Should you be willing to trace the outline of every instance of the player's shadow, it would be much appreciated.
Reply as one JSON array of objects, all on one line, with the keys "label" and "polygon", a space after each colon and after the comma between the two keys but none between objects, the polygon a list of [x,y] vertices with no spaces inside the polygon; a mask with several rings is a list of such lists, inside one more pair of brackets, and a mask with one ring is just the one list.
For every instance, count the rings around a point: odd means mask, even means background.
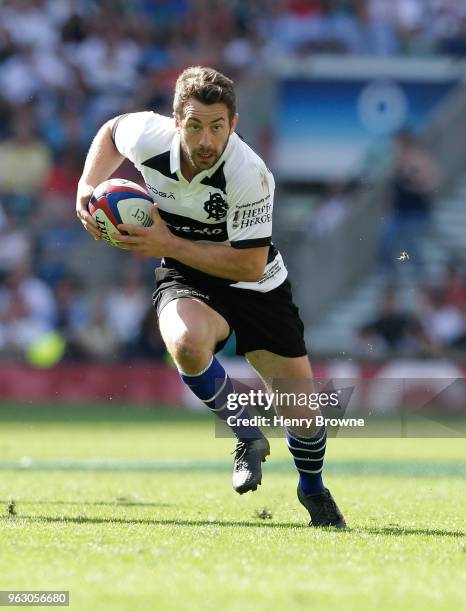
[{"label": "player's shadow", "polygon": [[74,516],[57,516],[57,517],[38,515],[28,515],[20,513],[14,517],[5,517],[10,518],[26,519],[32,522],[36,521],[40,522],[61,523],[90,524],[110,524],[114,523],[123,524],[135,524],[159,526],[182,526],[193,527],[211,526],[228,527],[264,527],[284,529],[284,528],[303,529],[307,528],[305,524],[271,522],[267,520],[261,522],[243,521],[198,520],[162,519],[126,519],[115,517],[109,518]]},{"label": "player's shadow", "polygon": [[[137,518],[133,519],[88,517],[78,516],[73,517],[30,515],[18,514],[17,518],[33,521],[56,523],[95,524],[135,524],[159,526],[201,527],[203,526],[273,528],[283,529],[290,528],[296,530],[308,530],[307,524],[272,522],[265,520],[261,522],[244,521],[198,520],[163,519],[143,519]],[[395,526],[388,526],[384,527],[365,527],[349,528],[345,530],[340,530],[332,528],[322,528],[322,530],[343,534],[355,534],[363,532],[379,535],[403,536],[424,535],[435,537],[462,537],[466,533],[461,531],[451,531],[438,529],[407,528]]]},{"label": "player's shadow", "polygon": [[436,537],[462,537],[466,535],[466,532],[462,531],[450,531],[439,529],[406,528],[401,526],[384,526],[380,527],[359,527],[354,529],[354,532],[361,532],[370,533],[376,535],[386,535],[401,536],[405,535],[409,536],[414,535],[424,535]]},{"label": "player's shadow", "polygon": [[[18,500],[18,504],[22,505],[62,505],[66,506],[70,505],[85,506],[106,506],[139,507],[170,507],[174,504],[157,502],[143,502],[121,499],[122,500],[108,501],[64,501],[60,500],[48,501],[38,501]],[[0,500],[0,504],[7,504],[11,500]]]}]

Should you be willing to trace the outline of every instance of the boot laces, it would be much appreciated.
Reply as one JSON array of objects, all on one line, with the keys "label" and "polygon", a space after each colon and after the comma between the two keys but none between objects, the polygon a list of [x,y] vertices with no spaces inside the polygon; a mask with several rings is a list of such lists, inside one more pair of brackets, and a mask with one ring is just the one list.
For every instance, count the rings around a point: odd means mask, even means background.
[{"label": "boot laces", "polygon": [[234,454],[235,456],[234,462],[237,469],[243,467],[241,466],[246,466],[245,458],[248,450],[248,445],[246,442],[238,440],[235,449],[231,454]]}]

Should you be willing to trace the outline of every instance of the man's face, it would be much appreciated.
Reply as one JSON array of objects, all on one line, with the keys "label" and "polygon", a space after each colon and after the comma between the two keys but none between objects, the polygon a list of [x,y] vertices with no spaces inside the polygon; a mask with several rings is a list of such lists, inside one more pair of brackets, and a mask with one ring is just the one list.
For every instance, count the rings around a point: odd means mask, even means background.
[{"label": "man's face", "polygon": [[230,125],[227,106],[223,103],[217,103],[210,105],[206,105],[192,98],[185,103],[182,119],[176,119],[176,124],[180,131],[182,160],[185,164],[185,168],[192,176],[213,166],[221,156],[227,144],[230,135],[235,129],[237,122],[237,114]]}]

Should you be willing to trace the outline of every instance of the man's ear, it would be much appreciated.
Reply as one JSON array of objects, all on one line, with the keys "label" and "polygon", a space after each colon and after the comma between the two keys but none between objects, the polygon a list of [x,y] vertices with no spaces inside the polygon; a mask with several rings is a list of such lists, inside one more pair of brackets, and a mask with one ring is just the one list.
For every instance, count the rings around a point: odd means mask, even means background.
[{"label": "man's ear", "polygon": [[175,115],[177,114],[173,113],[173,116],[175,120],[175,125],[178,130],[180,127],[180,123],[179,118]]},{"label": "man's ear", "polygon": [[232,134],[235,130],[237,126],[239,118],[238,112],[237,114],[236,112],[232,120],[230,128],[230,134]]}]

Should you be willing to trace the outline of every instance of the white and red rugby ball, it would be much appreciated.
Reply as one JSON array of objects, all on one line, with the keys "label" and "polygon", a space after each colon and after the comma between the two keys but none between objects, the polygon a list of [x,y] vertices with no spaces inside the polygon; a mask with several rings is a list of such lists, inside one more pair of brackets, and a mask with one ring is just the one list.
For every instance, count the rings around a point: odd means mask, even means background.
[{"label": "white and red rugby ball", "polygon": [[110,179],[99,184],[94,190],[88,204],[88,211],[96,221],[101,232],[102,239],[116,247],[116,241],[111,237],[113,233],[121,234],[117,228],[117,224],[127,224],[148,227],[153,224],[151,213],[153,201],[146,191],[136,183],[123,179]]}]

